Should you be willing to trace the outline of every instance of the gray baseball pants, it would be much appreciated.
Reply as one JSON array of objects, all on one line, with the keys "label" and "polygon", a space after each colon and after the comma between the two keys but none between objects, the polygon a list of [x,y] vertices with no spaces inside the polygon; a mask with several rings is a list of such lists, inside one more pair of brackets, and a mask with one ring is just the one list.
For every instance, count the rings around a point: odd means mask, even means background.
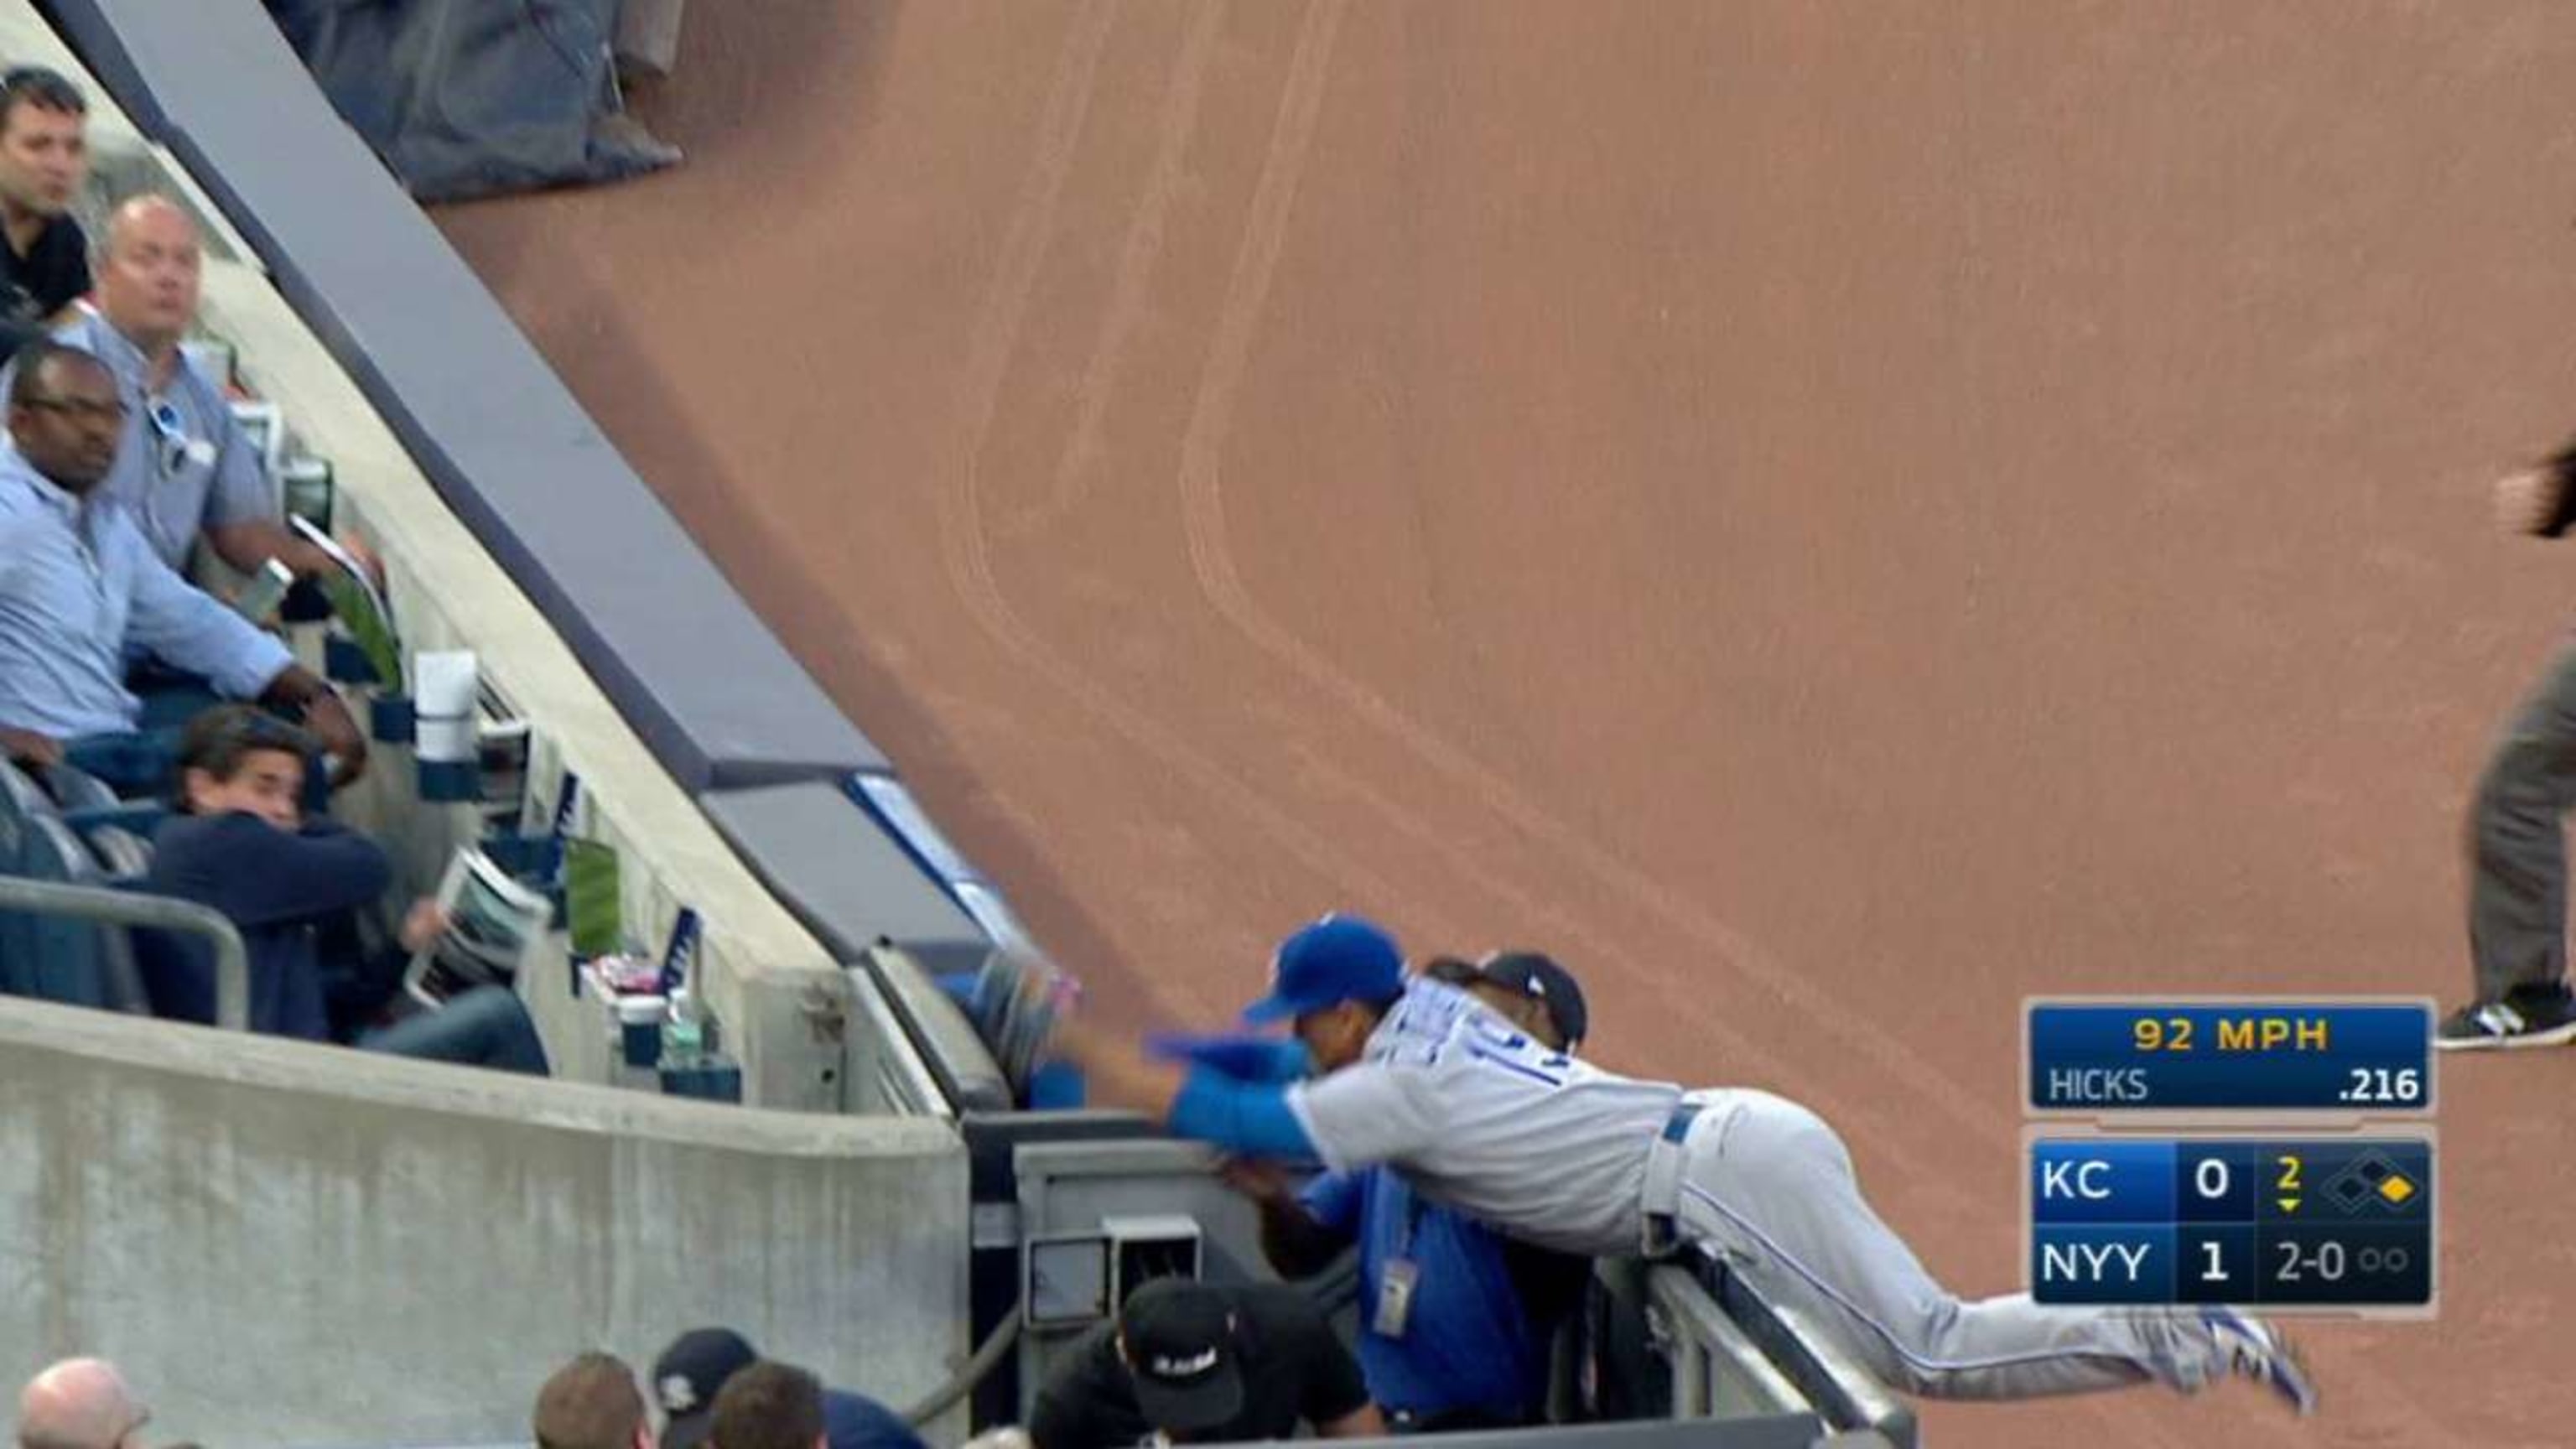
[{"label": "gray baseball pants", "polygon": [[2576,803],[2576,643],[2563,648],[2510,720],[2479,781],[2469,823],[2471,870],[2469,909],[2471,944],[2479,1000],[2500,1000],[2511,988],[2549,986],[2565,977],[2567,875],[2562,821]]},{"label": "gray baseball pants", "polygon": [[[1709,1246],[1771,1302],[1798,1312],[1895,1388],[1929,1397],[2007,1399],[2097,1391],[2157,1381],[2188,1392],[2228,1374],[2229,1354],[2195,1310],[2041,1307],[2024,1294],[1964,1301],[1939,1284],[1861,1196],[1846,1147],[1829,1126],[1808,1109],[1765,1092],[1728,1089],[1691,1094],[1703,1107],[1671,1158],[1673,1221],[1679,1236]],[[1650,1168],[1649,1207],[1654,1207],[1656,1171]]]}]

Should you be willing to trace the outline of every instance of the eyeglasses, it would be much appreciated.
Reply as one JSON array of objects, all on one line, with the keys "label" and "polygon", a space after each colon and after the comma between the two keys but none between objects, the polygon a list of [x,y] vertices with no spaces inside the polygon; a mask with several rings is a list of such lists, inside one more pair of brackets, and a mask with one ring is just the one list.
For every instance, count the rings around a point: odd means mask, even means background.
[{"label": "eyeglasses", "polygon": [[130,411],[121,399],[103,401],[75,398],[31,397],[23,400],[23,406],[77,418],[121,423]]}]

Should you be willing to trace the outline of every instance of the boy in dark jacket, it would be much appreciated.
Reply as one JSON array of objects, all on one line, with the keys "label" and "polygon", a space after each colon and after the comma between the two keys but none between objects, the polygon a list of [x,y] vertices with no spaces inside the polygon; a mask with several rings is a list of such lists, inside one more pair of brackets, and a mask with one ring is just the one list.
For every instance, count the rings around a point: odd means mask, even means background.
[{"label": "boy in dark jacket", "polygon": [[[303,815],[301,799],[312,740],[294,726],[251,707],[226,704],[199,715],[182,737],[176,813],[159,828],[146,890],[208,905],[239,928],[249,955],[251,1031],[318,1041],[332,1039],[325,990],[332,980],[375,984],[375,1005],[390,998],[393,974],[356,959],[327,960],[323,927],[379,900],[392,881],[391,865],[380,845],[334,821]],[[544,1075],[549,1069],[541,1041],[516,994],[502,987],[483,987],[359,1037],[361,1049]],[[215,1001],[211,956],[203,943],[153,934],[139,962],[157,1016],[211,1023]],[[400,932],[405,953],[424,948],[446,925],[432,902],[415,902]]]}]

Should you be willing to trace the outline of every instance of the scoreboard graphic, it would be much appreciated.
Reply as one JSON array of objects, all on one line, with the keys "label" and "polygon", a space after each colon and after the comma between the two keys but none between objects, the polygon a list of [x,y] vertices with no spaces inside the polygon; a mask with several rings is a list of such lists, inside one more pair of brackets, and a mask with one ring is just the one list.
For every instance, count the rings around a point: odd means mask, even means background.
[{"label": "scoreboard graphic", "polygon": [[2031,1142],[2032,1293],[2041,1303],[2425,1308],[2433,1301],[2434,1144],[2424,1136],[2303,1140],[2043,1138]]},{"label": "scoreboard graphic", "polygon": [[2439,1203],[2431,1035],[2436,1014],[2430,1000],[2054,1000],[2025,1004],[2026,1284],[2039,1304],[2160,1306],[2229,1304],[2278,1311],[2426,1318],[2436,1305]]}]

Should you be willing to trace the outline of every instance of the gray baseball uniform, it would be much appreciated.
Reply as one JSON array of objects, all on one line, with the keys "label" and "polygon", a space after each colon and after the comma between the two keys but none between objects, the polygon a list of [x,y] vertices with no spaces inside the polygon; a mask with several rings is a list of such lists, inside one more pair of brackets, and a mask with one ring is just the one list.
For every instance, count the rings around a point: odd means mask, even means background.
[{"label": "gray baseball uniform", "polygon": [[2119,1387],[2151,1378],[2188,1391],[2227,1374],[2231,1353],[2198,1313],[2040,1307],[2023,1294],[1965,1302],[1943,1288],[1862,1198],[1846,1148],[1824,1121],[1792,1101],[1742,1088],[1687,1092],[1675,1085],[1631,1079],[1546,1050],[1462,991],[1417,978],[1371,1037],[1361,1063],[1289,1089],[1287,1104],[1326,1165],[1342,1171],[1384,1161],[1403,1169],[1427,1195],[1541,1245],[1594,1256],[1664,1251],[1685,1241],[1707,1245],[1765,1294],[1824,1326],[1883,1379],[1915,1393],[1945,1397],[2014,1398]]}]

